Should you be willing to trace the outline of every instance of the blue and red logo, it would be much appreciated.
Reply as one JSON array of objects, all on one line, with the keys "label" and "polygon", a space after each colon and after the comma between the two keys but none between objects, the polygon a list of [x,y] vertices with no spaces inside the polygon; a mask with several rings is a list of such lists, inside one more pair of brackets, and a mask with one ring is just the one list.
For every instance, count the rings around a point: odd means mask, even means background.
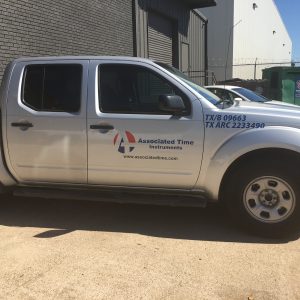
[{"label": "blue and red logo", "polygon": [[132,152],[135,148],[136,139],[132,133],[128,131],[125,131],[125,135],[123,135],[119,133],[114,137],[114,145],[117,145],[118,147],[118,152],[122,153],[123,154]]}]

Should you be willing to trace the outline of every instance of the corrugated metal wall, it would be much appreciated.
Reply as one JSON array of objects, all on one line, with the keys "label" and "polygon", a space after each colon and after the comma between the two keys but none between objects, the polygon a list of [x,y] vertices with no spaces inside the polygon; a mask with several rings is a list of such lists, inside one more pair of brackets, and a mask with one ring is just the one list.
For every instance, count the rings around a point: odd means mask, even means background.
[{"label": "corrugated metal wall", "polygon": [[173,39],[174,31],[174,27],[172,21],[158,14],[153,12],[148,12],[148,48],[149,58],[153,59],[153,60],[162,62],[173,65],[173,55],[174,37]]},{"label": "corrugated metal wall", "polygon": [[186,40],[182,39],[182,42],[186,42],[190,44],[190,72],[189,76],[204,86],[205,77],[204,79],[205,63],[205,23],[196,12],[192,11],[190,13],[190,22],[188,38]]},{"label": "corrugated metal wall", "polygon": [[173,60],[173,65],[181,70],[182,64],[182,53],[181,48],[182,43],[189,44],[189,58],[190,66],[189,70],[192,77],[195,77],[195,81],[204,84],[205,58],[205,21],[199,14],[182,4],[182,2],[174,0],[166,0],[162,1],[158,0],[136,0],[136,38],[137,56],[149,58],[148,35],[148,12],[153,11],[160,14],[173,21],[173,25],[176,30],[176,34],[173,41],[175,45],[173,55],[176,57]]}]

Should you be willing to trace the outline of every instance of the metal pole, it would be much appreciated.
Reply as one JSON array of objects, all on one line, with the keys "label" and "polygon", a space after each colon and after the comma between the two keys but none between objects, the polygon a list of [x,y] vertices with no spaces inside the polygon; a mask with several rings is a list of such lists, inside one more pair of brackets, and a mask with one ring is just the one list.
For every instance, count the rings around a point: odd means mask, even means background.
[{"label": "metal pole", "polygon": [[233,30],[238,24],[242,22],[242,20],[240,20],[230,28],[229,38],[228,40],[228,44],[226,56],[225,71],[225,77],[224,82],[226,82],[227,78],[227,72],[228,62],[229,54],[231,39],[233,31]]},{"label": "metal pole", "polygon": [[205,85],[206,85],[210,84],[208,82],[208,43],[207,45],[208,41],[208,20],[206,20],[205,23]]},{"label": "metal pole", "polygon": [[254,80],[256,80],[256,76],[257,62],[257,58],[255,59],[254,72]]}]

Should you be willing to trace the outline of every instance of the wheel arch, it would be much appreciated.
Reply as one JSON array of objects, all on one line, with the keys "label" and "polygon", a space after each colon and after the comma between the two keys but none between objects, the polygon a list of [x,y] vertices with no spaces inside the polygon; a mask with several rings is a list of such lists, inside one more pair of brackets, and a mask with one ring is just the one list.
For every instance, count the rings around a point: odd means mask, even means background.
[{"label": "wheel arch", "polygon": [[284,148],[275,148],[272,147],[268,148],[264,148],[250,151],[240,156],[232,162],[226,170],[222,178],[218,193],[220,201],[224,201],[223,197],[225,188],[228,184],[232,174],[234,173],[236,169],[240,168],[244,164],[249,163],[251,160],[254,164],[259,162],[261,160],[265,161],[267,160],[274,161],[278,159],[282,161],[286,161],[288,164],[292,164],[294,166],[299,166],[298,170],[298,174],[300,174],[300,153],[293,150],[288,149]]}]

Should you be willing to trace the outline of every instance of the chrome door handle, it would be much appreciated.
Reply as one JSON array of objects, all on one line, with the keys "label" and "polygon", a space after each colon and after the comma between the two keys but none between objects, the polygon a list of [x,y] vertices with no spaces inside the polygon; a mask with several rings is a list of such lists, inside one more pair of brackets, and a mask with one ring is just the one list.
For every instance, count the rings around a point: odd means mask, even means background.
[{"label": "chrome door handle", "polygon": [[103,125],[97,124],[93,124],[95,125],[90,125],[90,129],[107,130],[107,131],[115,129],[114,128],[114,126],[106,124],[101,124]]}]

